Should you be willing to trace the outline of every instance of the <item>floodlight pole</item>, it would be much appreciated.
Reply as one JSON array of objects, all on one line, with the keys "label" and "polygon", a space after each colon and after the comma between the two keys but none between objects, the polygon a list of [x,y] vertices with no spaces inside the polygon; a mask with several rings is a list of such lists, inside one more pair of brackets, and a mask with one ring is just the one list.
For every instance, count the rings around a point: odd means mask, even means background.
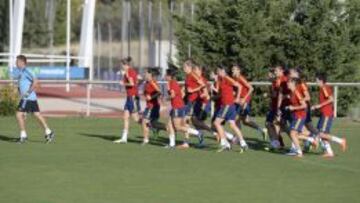
[{"label": "floodlight pole", "polygon": [[12,58],[13,60],[12,48],[13,50],[13,0],[9,0],[9,55],[10,53],[9,58],[8,66],[10,70],[10,79],[12,79],[13,65]]},{"label": "floodlight pole", "polygon": [[25,5],[25,0],[10,0],[9,3],[10,3],[9,7],[10,11],[9,10],[10,36],[10,42],[9,53],[10,53],[8,66],[9,66],[11,73],[12,71],[14,66],[14,62],[15,56],[21,53],[22,43],[23,25],[24,21]]},{"label": "floodlight pole", "polygon": [[[66,80],[69,81],[70,81],[70,49],[71,33],[70,28],[71,30],[71,0],[67,0],[67,16],[66,33]],[[66,92],[69,92],[70,90],[70,83],[67,83],[66,86]]]}]

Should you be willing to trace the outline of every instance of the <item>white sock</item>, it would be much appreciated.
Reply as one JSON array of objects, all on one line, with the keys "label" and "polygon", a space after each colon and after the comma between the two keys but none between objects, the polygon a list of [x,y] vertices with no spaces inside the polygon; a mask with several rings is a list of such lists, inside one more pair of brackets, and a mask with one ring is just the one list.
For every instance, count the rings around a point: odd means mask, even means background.
[{"label": "white sock", "polygon": [[297,154],[302,155],[303,154],[301,149],[298,149],[296,150]]},{"label": "white sock", "polygon": [[148,138],[144,138],[143,142],[145,143],[149,143],[149,139]]},{"label": "white sock", "polygon": [[331,136],[331,141],[335,142],[339,144],[341,144],[343,141],[344,140],[340,138],[335,136]]},{"label": "white sock", "polygon": [[45,134],[48,135],[52,132],[49,128],[46,128],[45,130]]},{"label": "white sock", "polygon": [[20,138],[27,138],[27,136],[26,131],[21,131],[20,134]]},{"label": "white sock", "polygon": [[291,143],[291,149],[296,149],[296,147],[294,143],[292,141]]},{"label": "white sock", "polygon": [[128,131],[126,130],[124,130],[122,136],[121,140],[122,139],[123,140],[127,140]]},{"label": "white sock", "polygon": [[240,146],[242,147],[246,147],[247,145],[246,141],[244,139],[240,139]]},{"label": "white sock", "polygon": [[225,131],[225,136],[226,136],[228,140],[232,140],[234,137],[234,135],[230,133]]},{"label": "white sock", "polygon": [[221,138],[220,143],[221,146],[227,146],[228,145],[228,141],[224,138]]},{"label": "white sock", "polygon": [[175,147],[175,135],[171,134],[169,136],[169,144],[171,147]]},{"label": "white sock", "polygon": [[188,134],[199,136],[200,134],[201,133],[197,130],[189,127],[187,131]]},{"label": "white sock", "polygon": [[333,155],[333,151],[329,142],[324,142],[324,145],[326,153]]}]

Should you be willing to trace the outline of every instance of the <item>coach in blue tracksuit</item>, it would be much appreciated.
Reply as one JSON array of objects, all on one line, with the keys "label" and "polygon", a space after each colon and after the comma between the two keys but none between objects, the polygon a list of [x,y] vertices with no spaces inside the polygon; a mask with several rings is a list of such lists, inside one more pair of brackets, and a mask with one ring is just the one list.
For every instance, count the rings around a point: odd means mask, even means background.
[{"label": "coach in blue tracksuit", "polygon": [[20,133],[20,138],[19,142],[24,143],[27,138],[27,134],[25,128],[25,113],[33,113],[34,115],[39,121],[45,131],[45,138],[46,142],[51,142],[54,137],[53,131],[49,128],[45,119],[40,113],[39,107],[38,105],[36,93],[35,91],[38,85],[38,82],[34,74],[30,72],[28,68],[26,67],[27,63],[27,58],[23,55],[18,55],[16,59],[16,64],[17,68],[14,74],[14,78],[18,79],[18,86],[19,92],[21,99],[18,106],[16,116],[21,132]]}]

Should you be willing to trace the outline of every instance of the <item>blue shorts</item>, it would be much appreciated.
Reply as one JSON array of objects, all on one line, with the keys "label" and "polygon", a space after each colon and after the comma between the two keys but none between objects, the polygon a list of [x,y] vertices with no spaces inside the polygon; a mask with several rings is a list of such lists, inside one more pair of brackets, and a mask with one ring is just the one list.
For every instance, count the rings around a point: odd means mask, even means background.
[{"label": "blue shorts", "polygon": [[266,118],[266,122],[269,123],[273,123],[275,121],[276,115],[277,113],[273,110],[271,110],[267,113]]},{"label": "blue shorts", "polygon": [[158,120],[160,116],[160,106],[155,106],[151,108],[145,108],[145,111],[143,113],[143,118],[148,120],[151,121]]},{"label": "blue shorts", "polygon": [[294,116],[290,124],[290,129],[294,131],[296,131],[300,133],[302,132],[305,124],[305,118],[296,118]]},{"label": "blue shorts", "polygon": [[333,117],[332,116],[330,117],[326,117],[322,115],[321,115],[318,122],[317,128],[320,132],[324,133],[329,134],[332,126],[333,121]]},{"label": "blue shorts", "polygon": [[306,113],[306,117],[305,121],[306,125],[307,123],[311,123],[312,122],[311,115],[311,109],[310,105],[307,105]]},{"label": "blue shorts", "polygon": [[170,117],[173,118],[184,118],[186,115],[186,107],[182,107],[184,108],[175,109],[171,109],[170,113]]},{"label": "blue shorts", "polygon": [[185,112],[186,116],[192,116],[194,113],[194,107],[196,102],[194,101],[192,102],[188,101],[185,106]]},{"label": "blue shorts", "polygon": [[245,117],[249,115],[251,111],[251,107],[250,107],[249,103],[245,103],[242,107],[240,104],[235,104],[236,106],[236,110],[238,115],[242,117]]},{"label": "blue shorts", "polygon": [[216,116],[217,118],[221,118],[227,121],[231,120],[235,120],[236,118],[236,108],[234,104],[230,105],[226,105],[222,106],[221,107],[217,113]]},{"label": "blue shorts", "polygon": [[194,115],[198,120],[202,120],[202,121],[207,119],[208,116],[211,112],[211,104],[210,102],[206,103],[204,103],[201,101],[197,101],[194,106]]},{"label": "blue shorts", "polygon": [[137,96],[128,96],[125,103],[124,110],[125,112],[126,110],[129,111],[131,113],[133,113],[140,112],[141,108],[140,110],[140,104],[139,97]]}]

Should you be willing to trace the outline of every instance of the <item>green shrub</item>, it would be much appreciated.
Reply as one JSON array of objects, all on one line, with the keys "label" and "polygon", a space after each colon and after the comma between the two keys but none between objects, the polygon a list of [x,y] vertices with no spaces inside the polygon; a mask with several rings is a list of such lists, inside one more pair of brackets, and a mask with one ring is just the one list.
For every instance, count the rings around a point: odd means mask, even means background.
[{"label": "green shrub", "polygon": [[11,85],[7,85],[7,86],[0,87],[0,115],[3,116],[8,116],[13,115],[15,114],[18,102],[18,100],[17,91],[15,87]]}]

